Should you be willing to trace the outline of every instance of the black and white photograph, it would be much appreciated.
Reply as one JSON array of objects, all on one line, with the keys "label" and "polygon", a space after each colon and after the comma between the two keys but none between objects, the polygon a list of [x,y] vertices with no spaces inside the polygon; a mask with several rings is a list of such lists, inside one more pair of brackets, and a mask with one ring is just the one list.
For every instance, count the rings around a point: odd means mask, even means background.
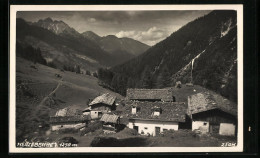
[{"label": "black and white photograph", "polygon": [[226,152],[243,151],[243,14],[242,5],[149,5],[115,6],[111,5],[91,6],[49,6],[11,5],[10,10],[10,65],[9,146],[10,152],[18,153],[31,152]]}]

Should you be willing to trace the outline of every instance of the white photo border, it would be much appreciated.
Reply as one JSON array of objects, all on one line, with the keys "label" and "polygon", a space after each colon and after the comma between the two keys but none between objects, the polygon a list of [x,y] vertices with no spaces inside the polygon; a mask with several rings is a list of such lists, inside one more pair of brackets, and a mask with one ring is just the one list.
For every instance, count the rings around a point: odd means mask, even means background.
[{"label": "white photo border", "polygon": [[[10,5],[10,32],[9,67],[9,129],[9,153],[78,153],[147,153],[180,152],[243,152],[243,5],[241,4],[223,5],[212,5]],[[153,10],[151,11],[170,10],[237,10],[237,44],[238,48],[237,55],[238,70],[237,68],[238,86],[238,115],[237,146],[233,147],[85,147],[63,148],[17,148],[15,138],[16,140],[16,124],[15,119],[16,99],[16,56],[15,52],[16,36],[16,15],[17,11],[130,11],[128,10],[139,11],[146,11]]]}]

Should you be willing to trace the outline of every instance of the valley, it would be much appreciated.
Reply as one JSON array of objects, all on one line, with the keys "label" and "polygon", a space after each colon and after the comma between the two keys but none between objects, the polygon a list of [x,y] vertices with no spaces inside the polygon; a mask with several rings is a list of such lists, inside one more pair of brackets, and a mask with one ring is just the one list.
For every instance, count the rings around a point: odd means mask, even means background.
[{"label": "valley", "polygon": [[[197,17],[166,37],[161,30],[154,27],[147,32],[138,31],[143,37],[156,34],[162,40],[151,47],[135,39],[128,37],[118,37],[112,34],[101,36],[92,31],[86,31],[80,32],[61,20],[55,20],[49,17],[30,22],[17,17],[16,54],[16,106],[15,110],[16,130],[16,143],[35,142],[53,142],[61,144],[68,143],[76,145],[71,147],[197,147],[219,147],[225,142],[237,143],[238,117],[237,108],[237,31],[236,12],[232,10],[214,10],[202,16]],[[135,33],[135,31],[121,32],[126,34]],[[98,20],[92,18],[92,22],[96,25]],[[160,37],[163,34],[165,38]]]}]

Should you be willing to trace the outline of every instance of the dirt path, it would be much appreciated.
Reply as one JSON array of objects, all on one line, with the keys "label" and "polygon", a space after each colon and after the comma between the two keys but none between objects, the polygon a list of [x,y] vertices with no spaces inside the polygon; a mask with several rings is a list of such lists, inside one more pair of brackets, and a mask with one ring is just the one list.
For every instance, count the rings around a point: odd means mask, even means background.
[{"label": "dirt path", "polygon": [[45,96],[42,100],[38,105],[35,110],[36,110],[36,113],[40,108],[41,107],[42,107],[47,99],[49,99],[49,97],[51,97],[58,89],[62,84],[62,77],[59,81],[58,79],[58,83],[55,89],[49,93],[46,97]]}]

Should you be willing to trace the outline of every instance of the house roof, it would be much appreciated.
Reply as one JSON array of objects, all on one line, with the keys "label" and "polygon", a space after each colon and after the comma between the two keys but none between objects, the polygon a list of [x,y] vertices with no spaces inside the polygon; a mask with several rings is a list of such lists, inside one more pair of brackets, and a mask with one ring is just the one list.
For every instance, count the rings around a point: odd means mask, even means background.
[{"label": "house roof", "polygon": [[95,98],[89,105],[91,106],[96,104],[101,103],[109,105],[113,105],[113,104],[115,101],[116,97],[109,94],[110,93],[106,93],[102,95]]},{"label": "house roof", "polygon": [[91,107],[88,107],[83,110],[82,111],[82,112],[91,111]]},{"label": "house roof", "polygon": [[139,100],[156,99],[160,99],[162,101],[173,101],[173,95],[171,89],[127,89],[127,99],[132,100]]},{"label": "house roof", "polygon": [[237,105],[229,100],[225,98],[220,95],[213,92],[207,91],[209,92],[203,92],[192,95],[188,97],[188,108],[187,112],[190,116],[190,114],[194,114],[210,110],[217,109],[218,109],[227,113],[231,114],[235,116],[237,115]]},{"label": "house roof", "polygon": [[88,115],[77,115],[73,116],[56,116],[50,117],[50,123],[68,123],[83,122],[89,120],[91,120],[90,116]]},{"label": "house roof", "polygon": [[61,116],[69,116],[80,115],[81,114],[81,110],[76,109],[68,107],[61,109],[57,111],[55,115],[56,117]]},{"label": "house roof", "polygon": [[[126,116],[131,119],[131,118],[134,119],[153,120],[164,121],[168,121],[185,122],[185,116],[187,108],[187,105],[183,102],[151,102],[143,101],[145,102],[133,101],[127,101],[126,104],[126,112],[127,112]],[[161,109],[161,114],[158,116],[153,116],[153,107],[156,107]],[[132,106],[138,107],[140,109],[135,113],[137,114],[131,114]]]},{"label": "house roof", "polygon": [[117,123],[117,121],[119,118],[119,116],[118,115],[110,114],[103,114],[103,115],[100,120],[101,121],[107,122],[110,123]]}]

